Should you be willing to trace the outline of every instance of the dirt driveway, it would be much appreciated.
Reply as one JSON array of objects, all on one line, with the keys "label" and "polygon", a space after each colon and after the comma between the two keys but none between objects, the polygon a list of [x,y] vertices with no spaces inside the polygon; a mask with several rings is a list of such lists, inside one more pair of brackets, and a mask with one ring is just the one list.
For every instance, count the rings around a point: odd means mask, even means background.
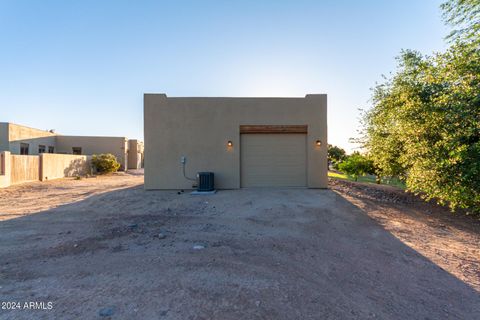
[{"label": "dirt driveway", "polygon": [[[1,319],[223,319],[480,319],[480,294],[471,287],[403,243],[357,207],[340,195],[330,190],[282,189],[250,189],[222,191],[212,196],[194,196],[168,191],[144,191],[139,176],[121,175],[104,179],[102,188],[90,194],[76,197],[77,202],[58,206],[54,180],[50,191],[38,197],[38,206],[43,208],[48,200],[54,204],[47,210],[23,216],[18,215],[35,212],[35,204],[22,209],[22,203],[16,196],[22,187],[8,193],[15,208],[9,205],[2,190],[0,209],[5,215],[15,210],[16,218],[0,222],[0,297],[3,302],[20,302],[21,310],[0,310]],[[73,191],[93,182],[88,180],[57,182],[67,191]],[[24,302],[44,302],[45,310],[29,310],[24,308]],[[119,184],[113,183],[117,178],[124,181]]]}]

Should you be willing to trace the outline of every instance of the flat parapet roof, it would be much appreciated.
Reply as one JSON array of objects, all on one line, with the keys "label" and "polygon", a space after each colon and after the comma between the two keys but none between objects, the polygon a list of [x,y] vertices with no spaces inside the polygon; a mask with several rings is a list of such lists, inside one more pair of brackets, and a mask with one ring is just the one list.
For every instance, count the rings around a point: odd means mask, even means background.
[{"label": "flat parapet roof", "polygon": [[307,94],[304,96],[168,96],[164,93],[144,93],[144,95],[149,95],[162,96],[169,99],[226,99],[302,99],[307,98],[311,96],[324,96],[328,95],[324,93],[312,94]]}]

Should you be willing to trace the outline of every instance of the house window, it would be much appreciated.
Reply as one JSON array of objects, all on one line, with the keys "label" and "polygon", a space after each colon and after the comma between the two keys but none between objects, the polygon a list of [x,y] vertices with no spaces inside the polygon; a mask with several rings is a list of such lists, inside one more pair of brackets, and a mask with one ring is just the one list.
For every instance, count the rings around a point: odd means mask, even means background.
[{"label": "house window", "polygon": [[46,146],[44,145],[39,145],[38,150],[38,152],[39,154],[47,152],[46,151]]},{"label": "house window", "polygon": [[72,147],[72,153],[75,155],[81,155],[82,153],[82,148],[80,147]]},{"label": "house window", "polygon": [[48,149],[48,153],[54,153],[54,146],[49,146]]},{"label": "house window", "polygon": [[25,143],[20,143],[20,154],[23,155],[28,155],[29,153],[29,144]]}]

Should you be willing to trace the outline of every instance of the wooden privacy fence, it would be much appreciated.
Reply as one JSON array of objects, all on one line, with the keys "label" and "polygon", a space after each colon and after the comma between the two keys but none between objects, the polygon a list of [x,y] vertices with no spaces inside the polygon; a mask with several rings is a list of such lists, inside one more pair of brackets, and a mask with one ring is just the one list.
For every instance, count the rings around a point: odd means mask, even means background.
[{"label": "wooden privacy fence", "polygon": [[51,180],[65,177],[87,175],[90,171],[90,156],[80,155],[58,154],[52,154],[44,153],[40,155],[12,155],[6,151],[0,154],[0,187],[6,187],[10,185],[25,182]]},{"label": "wooden privacy fence", "polygon": [[13,184],[24,182],[35,181],[39,181],[40,164],[39,166],[40,161],[39,156],[27,155],[11,155],[11,170],[10,183]]}]

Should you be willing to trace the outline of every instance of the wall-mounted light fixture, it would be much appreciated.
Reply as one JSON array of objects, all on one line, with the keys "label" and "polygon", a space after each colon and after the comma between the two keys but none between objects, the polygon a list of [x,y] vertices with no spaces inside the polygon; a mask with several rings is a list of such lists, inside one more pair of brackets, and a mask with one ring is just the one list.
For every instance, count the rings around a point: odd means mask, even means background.
[{"label": "wall-mounted light fixture", "polygon": [[316,140],[315,143],[316,147],[320,147],[322,143],[321,144],[321,140]]},{"label": "wall-mounted light fixture", "polygon": [[227,147],[229,148],[233,147],[233,143],[230,139],[227,143]]}]

